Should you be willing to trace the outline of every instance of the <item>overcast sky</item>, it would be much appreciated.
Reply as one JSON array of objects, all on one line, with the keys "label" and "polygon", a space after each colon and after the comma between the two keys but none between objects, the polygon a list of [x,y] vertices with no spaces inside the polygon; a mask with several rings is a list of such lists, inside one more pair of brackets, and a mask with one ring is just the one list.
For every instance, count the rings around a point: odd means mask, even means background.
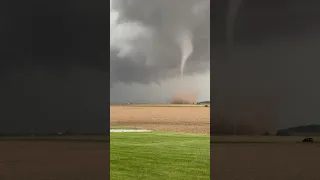
[{"label": "overcast sky", "polygon": [[[209,8],[210,0],[200,0],[196,1],[192,0],[133,0],[129,1],[123,0],[110,0],[110,44],[111,86],[110,98],[112,103],[123,103],[127,102],[148,103],[160,103],[167,102],[174,94],[185,93],[195,93],[199,101],[210,99],[210,79],[209,75],[210,51],[210,25]],[[181,67],[183,56],[187,56],[186,63],[183,71],[184,75],[183,81],[180,79],[181,71]]]},{"label": "overcast sky", "polygon": [[0,133],[23,133],[28,132],[36,133],[64,131],[69,128],[76,132],[107,133],[109,124],[108,120],[109,98],[108,90],[109,86],[109,64],[107,55],[109,54],[108,46],[109,36],[108,32],[109,28],[109,13],[107,13],[108,1],[96,0],[89,1],[79,0],[29,1],[19,0],[17,1],[0,1],[1,9],[0,52],[1,61],[0,70],[0,120]]},{"label": "overcast sky", "polygon": [[[227,5],[227,1],[219,0],[213,2],[217,4],[213,10],[212,27],[221,27],[213,30],[211,36],[222,37],[221,42],[213,41],[212,49],[215,53],[211,54],[214,70],[212,70],[214,81],[212,85],[215,99],[225,117],[231,120],[239,121],[246,120],[253,122],[259,125],[267,124],[276,128],[316,123],[320,124],[320,86],[319,81],[320,73],[319,69],[320,63],[319,38],[320,26],[318,22],[320,17],[320,1],[313,0],[309,1],[289,0],[280,1],[276,0],[241,0],[240,4],[236,1],[230,0],[231,4]],[[227,48],[228,56],[219,56],[219,44],[223,44],[227,41]]]}]

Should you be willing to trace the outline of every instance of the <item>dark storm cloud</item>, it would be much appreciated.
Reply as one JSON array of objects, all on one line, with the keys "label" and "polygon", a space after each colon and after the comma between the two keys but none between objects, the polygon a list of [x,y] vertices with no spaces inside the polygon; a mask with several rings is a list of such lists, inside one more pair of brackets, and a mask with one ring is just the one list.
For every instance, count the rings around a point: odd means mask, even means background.
[{"label": "dark storm cloud", "polygon": [[20,132],[52,132],[63,131],[70,127],[77,132],[108,132],[108,108],[109,68],[108,55],[109,27],[108,20],[109,14],[107,1],[94,0],[89,2],[85,1],[57,0],[53,1],[15,1],[1,1],[1,60],[0,119],[0,133],[7,132],[15,133]]},{"label": "dark storm cloud", "polygon": [[202,73],[208,69],[210,54],[209,50],[210,46],[210,0],[161,0],[115,0],[112,1],[111,16],[118,16],[111,26],[111,53],[110,58],[112,82],[124,82],[151,83],[180,75],[181,55],[180,43],[177,42],[178,36],[183,33],[190,33],[193,46],[193,51],[186,63],[185,74],[196,73]]},{"label": "dark storm cloud", "polygon": [[[320,15],[319,11],[320,5],[319,1],[310,1],[306,2],[298,1],[289,1],[263,0],[259,1],[251,0],[242,0],[234,19],[234,24],[230,25],[227,8],[227,3],[223,3],[225,11],[220,11],[219,17],[223,17],[225,21],[216,20],[216,23],[220,23],[221,29],[215,32],[224,38],[220,39],[224,47],[228,47],[227,40],[229,35],[228,32],[232,32],[232,50],[227,53],[227,49],[213,46],[213,51],[219,51],[219,49],[224,49],[225,54],[212,54],[214,72],[214,97],[221,112],[225,119],[230,119],[236,122],[246,121],[257,127],[267,129],[271,127],[282,127],[313,123],[320,123],[320,117],[318,108],[320,104],[320,86],[318,82],[318,77],[320,76],[319,65],[319,38],[320,26],[318,22]],[[233,27],[233,30],[227,29],[227,27]]]}]

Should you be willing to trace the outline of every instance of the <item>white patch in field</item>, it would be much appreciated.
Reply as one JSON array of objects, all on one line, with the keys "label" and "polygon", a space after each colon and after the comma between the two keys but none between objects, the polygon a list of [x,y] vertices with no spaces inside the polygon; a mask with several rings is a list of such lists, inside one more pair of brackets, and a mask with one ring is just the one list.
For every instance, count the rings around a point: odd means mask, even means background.
[{"label": "white patch in field", "polygon": [[143,130],[129,129],[110,129],[110,132],[152,132],[152,130]]}]

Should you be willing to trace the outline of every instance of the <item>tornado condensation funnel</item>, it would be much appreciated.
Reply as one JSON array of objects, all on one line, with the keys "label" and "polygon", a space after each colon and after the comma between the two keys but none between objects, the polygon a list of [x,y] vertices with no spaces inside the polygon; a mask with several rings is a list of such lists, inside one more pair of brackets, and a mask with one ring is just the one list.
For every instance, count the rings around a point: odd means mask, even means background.
[{"label": "tornado condensation funnel", "polygon": [[190,55],[192,54],[193,50],[192,38],[192,34],[189,30],[185,29],[179,33],[177,37],[177,41],[180,47],[181,51],[181,57],[180,74],[182,80],[183,78],[184,70],[186,62]]}]

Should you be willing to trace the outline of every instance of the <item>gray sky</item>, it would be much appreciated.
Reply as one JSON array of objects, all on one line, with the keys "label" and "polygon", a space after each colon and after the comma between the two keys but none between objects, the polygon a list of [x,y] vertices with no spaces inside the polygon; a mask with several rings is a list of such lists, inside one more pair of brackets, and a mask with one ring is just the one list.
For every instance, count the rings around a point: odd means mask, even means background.
[{"label": "gray sky", "polygon": [[[166,102],[174,93],[196,93],[199,100],[210,100],[210,81],[209,74],[210,52],[210,0],[133,0],[129,1],[125,0],[113,0],[109,2],[111,6],[110,13],[110,53],[111,89],[110,95],[111,103],[137,102],[154,103]],[[187,57],[183,72],[185,76],[181,82],[180,78],[183,55]]]},{"label": "gray sky", "polygon": [[[232,44],[224,47],[231,47],[229,56],[220,56],[216,53],[212,53],[212,61],[214,69],[212,72],[215,79],[213,84],[215,103],[218,103],[224,114],[222,114],[228,118],[239,122],[243,120],[248,120],[262,126],[285,127],[299,125],[305,125],[314,123],[319,124],[320,120],[319,108],[320,106],[320,87],[319,80],[320,74],[319,67],[320,63],[319,59],[320,55],[319,50],[319,38],[320,26],[318,22],[320,15],[319,9],[320,5],[319,1],[309,1],[302,4],[302,1],[254,0],[241,0],[240,6],[236,7],[237,2],[230,0],[234,5],[228,6],[239,12],[235,12],[230,9],[226,12],[226,7],[220,6],[214,12],[221,10],[220,14],[216,14],[218,21],[224,23],[218,24],[214,24],[213,27],[221,27],[222,31],[211,34],[214,36],[232,40]],[[229,22],[219,21],[220,18],[227,17],[228,12],[236,16],[227,18]],[[218,46],[213,45],[212,51],[219,52]],[[222,4],[226,2],[222,0],[215,3]],[[233,28],[228,30],[226,27]]]},{"label": "gray sky", "polygon": [[106,11],[107,1],[98,0],[86,1],[81,0],[29,1],[20,0],[1,2],[1,27],[0,55],[1,59],[0,72],[0,81],[1,85],[0,92],[0,133],[43,133],[63,131],[70,127],[74,132],[89,133],[107,133],[109,124],[108,117],[109,94],[105,93],[109,90],[109,67],[106,55],[109,53],[106,43],[109,39],[109,24],[107,20],[109,16]]}]

